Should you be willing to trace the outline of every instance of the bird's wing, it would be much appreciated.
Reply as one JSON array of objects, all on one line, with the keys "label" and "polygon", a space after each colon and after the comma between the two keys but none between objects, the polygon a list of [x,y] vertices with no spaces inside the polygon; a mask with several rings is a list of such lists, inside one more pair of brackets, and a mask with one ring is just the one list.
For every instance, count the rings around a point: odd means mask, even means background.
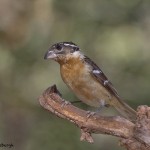
[{"label": "bird's wing", "polygon": [[86,63],[92,67],[92,70],[90,72],[93,77],[99,82],[101,83],[99,84],[101,84],[112,94],[116,97],[119,98],[119,96],[116,90],[112,84],[105,75],[102,71],[91,59],[86,56],[84,58],[85,63]]}]

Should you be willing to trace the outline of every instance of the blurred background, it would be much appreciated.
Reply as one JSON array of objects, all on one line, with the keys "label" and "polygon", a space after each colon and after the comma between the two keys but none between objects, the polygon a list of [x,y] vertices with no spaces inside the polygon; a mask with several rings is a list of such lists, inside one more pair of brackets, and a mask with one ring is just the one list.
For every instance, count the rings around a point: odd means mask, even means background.
[{"label": "blurred background", "polygon": [[[8,144],[11,143],[14,145],[13,149],[18,150],[45,150],[49,149],[56,150],[83,150],[87,149],[98,150],[102,149],[105,150],[124,150],[118,147],[118,138],[102,135],[94,135],[95,144],[90,144],[86,142],[80,142],[80,131],[74,125],[67,121],[56,117],[45,110],[39,105],[38,98],[44,90],[52,84],[56,84],[59,90],[63,95],[64,98],[72,101],[77,100],[73,94],[66,86],[61,79],[59,72],[59,66],[56,62],[50,61],[45,61],[43,57],[49,46],[57,42],[64,41],[72,41],[79,45],[83,52],[97,63],[105,73],[115,86],[119,93],[126,101],[130,105],[135,109],[139,105],[150,105],[150,66],[150,1],[148,0],[96,0],[44,0],[0,0],[0,143]],[[92,109],[83,104],[78,104],[79,108]],[[109,109],[104,111],[109,112]]]}]

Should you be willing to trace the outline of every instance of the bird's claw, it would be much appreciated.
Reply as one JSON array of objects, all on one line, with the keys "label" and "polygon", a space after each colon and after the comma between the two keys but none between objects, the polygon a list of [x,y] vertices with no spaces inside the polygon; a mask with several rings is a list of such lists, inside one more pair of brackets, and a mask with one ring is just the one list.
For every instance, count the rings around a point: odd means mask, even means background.
[{"label": "bird's claw", "polygon": [[95,115],[97,113],[95,112],[87,111],[87,118],[91,118],[90,117]]},{"label": "bird's claw", "polygon": [[61,105],[62,108],[66,106],[67,105],[72,104],[68,101],[66,101],[64,100]]}]

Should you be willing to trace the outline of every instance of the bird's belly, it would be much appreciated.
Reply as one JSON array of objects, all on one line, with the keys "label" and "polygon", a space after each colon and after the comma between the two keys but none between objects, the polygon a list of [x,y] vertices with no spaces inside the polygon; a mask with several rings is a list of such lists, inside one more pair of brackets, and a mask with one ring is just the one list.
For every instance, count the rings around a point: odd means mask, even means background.
[{"label": "bird's belly", "polygon": [[110,98],[111,96],[107,90],[106,90],[104,86],[103,86],[89,75],[90,74],[83,76],[79,76],[75,79],[71,80],[72,79],[68,79],[68,82],[66,77],[65,80],[65,82],[71,89],[76,95],[80,100],[87,104],[91,106],[97,107],[101,107],[99,106],[104,104],[101,103],[109,103]]},{"label": "bird's belly", "polygon": [[87,84],[86,82],[83,86],[81,84],[80,88],[72,87],[73,92],[75,89],[76,93],[75,91],[77,97],[85,103],[91,106],[98,107],[100,107],[100,105],[104,105],[104,101],[105,103],[109,103],[110,95],[104,87],[100,85],[101,84],[94,81],[91,83],[89,80]]}]

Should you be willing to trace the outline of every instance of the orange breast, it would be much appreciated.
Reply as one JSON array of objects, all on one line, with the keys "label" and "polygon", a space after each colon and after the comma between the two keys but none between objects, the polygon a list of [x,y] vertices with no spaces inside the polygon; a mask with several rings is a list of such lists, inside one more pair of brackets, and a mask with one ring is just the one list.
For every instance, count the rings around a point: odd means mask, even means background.
[{"label": "orange breast", "polygon": [[79,59],[71,59],[70,61],[66,63],[61,65],[61,75],[63,80],[71,90],[75,93],[77,97],[85,103],[92,106],[99,107],[100,105],[100,101],[103,100],[107,101],[107,99],[110,96],[107,90],[98,82],[91,76],[90,72],[90,68],[86,65]]}]

